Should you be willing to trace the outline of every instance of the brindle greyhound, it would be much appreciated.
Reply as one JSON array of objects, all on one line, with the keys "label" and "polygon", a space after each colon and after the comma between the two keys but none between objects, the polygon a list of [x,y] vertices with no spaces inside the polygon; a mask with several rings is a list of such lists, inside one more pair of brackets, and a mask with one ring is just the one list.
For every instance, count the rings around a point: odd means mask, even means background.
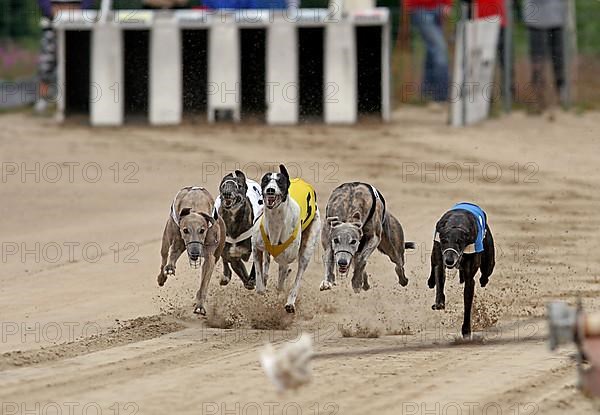
[{"label": "brindle greyhound", "polygon": [[226,225],[226,243],[222,255],[224,275],[220,282],[223,286],[230,282],[232,274],[231,268],[241,280],[246,288],[250,290],[255,288],[255,267],[253,263],[249,276],[243,261],[247,262],[251,256],[252,250],[251,236],[254,224],[263,211],[263,203],[261,190],[259,184],[249,179],[239,169],[223,177],[220,186],[220,194],[215,203],[215,209]]},{"label": "brindle greyhound", "polygon": [[437,223],[431,259],[431,270],[427,285],[432,289],[436,287],[436,299],[432,309],[437,310],[445,309],[445,299],[444,288],[446,276],[444,268],[450,269],[459,268],[459,282],[465,284],[464,291],[464,317],[461,331],[464,338],[471,335],[471,312],[474,294],[475,283],[474,278],[477,271],[481,270],[480,285],[484,288],[488,283],[495,265],[495,251],[493,237],[487,221],[487,217],[484,211],[477,206],[469,203],[459,203],[443,215]]},{"label": "brindle greyhound", "polygon": [[354,271],[352,279],[352,287],[356,293],[370,288],[366,271],[367,260],[376,249],[388,256],[392,262],[396,265],[395,270],[400,285],[405,286],[409,283],[404,272],[404,255],[405,249],[414,249],[414,242],[404,242],[404,234],[400,222],[387,210],[383,196],[370,184],[355,182],[342,184],[333,191],[328,201],[326,211],[327,225],[322,228],[321,240],[324,251],[323,258],[325,266],[325,277],[320,286],[320,290],[330,290],[335,283],[334,269],[337,264],[337,271],[341,274],[345,274],[354,261]]},{"label": "brindle greyhound", "polygon": [[190,266],[195,269],[200,267],[203,258],[200,288],[196,295],[196,302],[193,313],[206,315],[205,303],[210,279],[216,263],[222,252],[225,242],[225,224],[220,217],[215,218],[209,213],[213,211],[214,200],[206,189],[199,187],[184,187],[177,194],[171,206],[171,212],[166,224],[163,235],[161,252],[162,260],[160,271],[157,280],[159,286],[163,286],[169,276],[175,276],[176,262],[183,252],[187,250]]}]

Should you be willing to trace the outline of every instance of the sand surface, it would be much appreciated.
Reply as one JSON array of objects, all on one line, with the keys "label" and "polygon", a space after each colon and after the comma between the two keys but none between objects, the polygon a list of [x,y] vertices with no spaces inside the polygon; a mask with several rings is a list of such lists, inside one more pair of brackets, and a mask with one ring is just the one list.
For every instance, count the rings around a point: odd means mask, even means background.
[{"label": "sand surface", "polygon": [[[37,409],[39,413],[65,413],[176,414],[378,414],[533,414],[594,413],[594,405],[576,390],[576,375],[570,347],[550,354],[544,341],[528,341],[546,332],[542,317],[548,300],[561,299],[574,302],[579,295],[587,309],[598,308],[600,225],[599,201],[600,167],[600,113],[558,114],[551,120],[516,114],[464,130],[445,127],[442,116],[419,109],[404,109],[395,113],[391,124],[368,123],[357,127],[290,127],[186,125],[172,128],[91,129],[77,124],[62,126],[20,113],[0,116],[1,181],[0,185],[1,285],[0,399],[5,414]],[[407,240],[416,241],[418,249],[406,257],[409,286],[399,287],[390,260],[376,252],[369,263],[372,290],[355,295],[346,277],[330,293],[317,290],[323,275],[320,247],[305,276],[294,317],[287,316],[273,286],[276,269],[271,269],[270,290],[264,298],[247,291],[236,277],[228,287],[219,287],[220,263],[211,282],[206,320],[191,314],[198,277],[182,256],[175,276],[162,289],[156,285],[162,232],[174,194],[184,185],[204,185],[215,195],[221,176],[238,167],[255,179],[284,161],[291,173],[315,184],[322,213],[331,190],[341,182],[359,180],[373,183],[385,196],[388,208],[403,224]],[[444,211],[461,200],[477,201],[486,209],[498,249],[496,269],[487,288],[476,287],[474,326],[477,335],[489,338],[512,337],[517,343],[503,346],[461,346],[431,351],[363,355],[314,361],[312,383],[297,391],[278,394],[262,373],[257,356],[264,343],[296,339],[301,331],[312,332],[319,353],[451,341],[459,334],[462,315],[462,288],[455,275],[447,284],[447,310],[431,311],[435,293],[426,286],[434,224]]]}]

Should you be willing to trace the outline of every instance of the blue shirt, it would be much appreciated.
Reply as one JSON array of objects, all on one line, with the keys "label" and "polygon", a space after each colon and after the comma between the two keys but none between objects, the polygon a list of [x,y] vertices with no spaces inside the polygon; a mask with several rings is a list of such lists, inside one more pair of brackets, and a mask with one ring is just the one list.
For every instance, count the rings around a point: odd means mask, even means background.
[{"label": "blue shirt", "polygon": [[486,227],[486,215],[484,211],[478,206],[474,204],[465,202],[462,202],[455,205],[451,210],[465,210],[475,216],[477,224],[478,233],[474,244],[475,252],[479,253],[484,251],[483,239],[484,239]]}]

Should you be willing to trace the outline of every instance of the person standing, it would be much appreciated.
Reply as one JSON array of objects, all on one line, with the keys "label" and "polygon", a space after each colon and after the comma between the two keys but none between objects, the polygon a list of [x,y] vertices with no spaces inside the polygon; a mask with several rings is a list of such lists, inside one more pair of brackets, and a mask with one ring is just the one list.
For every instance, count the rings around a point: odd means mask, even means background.
[{"label": "person standing", "polygon": [[421,90],[422,96],[429,98],[436,102],[444,102],[448,100],[449,70],[448,49],[443,29],[443,21],[450,11],[453,0],[405,0],[405,6],[410,17],[411,24],[419,33],[425,44],[426,52]]},{"label": "person standing", "polygon": [[554,74],[555,85],[561,104],[566,105],[568,100],[568,95],[565,64],[564,32],[567,21],[567,7],[566,0],[523,0],[523,8],[522,13],[524,22],[528,29],[531,66],[531,82],[535,95],[534,110],[541,113],[546,107],[546,99],[545,95],[546,83],[544,65],[549,56],[551,60]]}]

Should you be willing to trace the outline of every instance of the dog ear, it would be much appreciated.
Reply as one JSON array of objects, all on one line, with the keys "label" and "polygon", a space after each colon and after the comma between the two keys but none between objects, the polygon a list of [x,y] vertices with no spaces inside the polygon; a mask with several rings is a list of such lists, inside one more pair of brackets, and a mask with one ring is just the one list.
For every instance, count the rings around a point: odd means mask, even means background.
[{"label": "dog ear", "polygon": [[447,221],[447,219],[443,218],[441,218],[436,224],[435,229],[438,233],[445,228]]},{"label": "dog ear", "polygon": [[289,181],[290,177],[289,174],[286,168],[283,164],[280,164],[279,166],[281,174],[283,174]]},{"label": "dog ear", "polygon": [[214,225],[216,221],[214,217],[212,216],[203,212],[200,214],[206,219],[209,224],[209,228],[213,226]]},{"label": "dog ear", "polygon": [[332,216],[334,217],[327,217],[327,223],[329,224],[330,228],[333,228],[340,225],[342,223],[337,216]]},{"label": "dog ear", "polygon": [[235,177],[237,178],[241,178],[244,182],[246,181],[246,177],[244,173],[240,170],[237,170],[237,168],[234,172]]},{"label": "dog ear", "polygon": [[180,212],[179,213],[179,217],[181,218],[190,214],[192,210],[192,208],[186,207],[187,208],[182,208]]}]

